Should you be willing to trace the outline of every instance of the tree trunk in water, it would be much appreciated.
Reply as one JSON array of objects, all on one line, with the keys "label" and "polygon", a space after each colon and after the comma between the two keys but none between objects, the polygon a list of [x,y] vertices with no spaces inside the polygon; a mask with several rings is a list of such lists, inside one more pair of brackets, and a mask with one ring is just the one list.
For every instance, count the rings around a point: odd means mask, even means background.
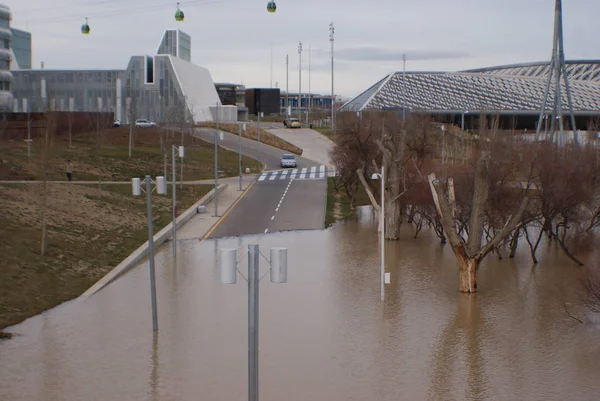
[{"label": "tree trunk in water", "polygon": [[521,230],[517,230],[513,235],[510,245],[511,252],[510,253],[509,258],[514,258],[517,250],[518,246],[520,231]]},{"label": "tree trunk in water", "polygon": [[402,208],[400,202],[391,200],[386,200],[385,209],[385,239],[390,240],[398,240],[400,235],[400,230],[402,222]]},{"label": "tree trunk in water", "polygon": [[466,257],[459,257],[459,276],[460,280],[459,287],[460,292],[467,293],[475,293],[477,289],[477,273],[479,265],[478,259]]}]

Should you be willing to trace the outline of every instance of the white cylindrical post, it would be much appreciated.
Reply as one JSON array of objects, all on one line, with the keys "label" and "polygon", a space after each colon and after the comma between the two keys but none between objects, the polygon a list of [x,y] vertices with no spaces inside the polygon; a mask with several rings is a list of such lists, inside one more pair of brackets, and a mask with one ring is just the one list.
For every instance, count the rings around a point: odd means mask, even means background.
[{"label": "white cylindrical post", "polygon": [[133,178],[132,181],[132,190],[133,196],[140,196],[141,194],[141,182],[140,178]]},{"label": "white cylindrical post", "polygon": [[166,190],[167,185],[166,184],[166,180],[164,176],[157,176],[156,178],[156,182],[157,194],[161,195],[165,195],[167,192],[167,188]]},{"label": "white cylindrical post", "polygon": [[237,249],[219,249],[219,260],[220,280],[222,284],[235,284],[237,275]]},{"label": "white cylindrical post", "polygon": [[270,281],[273,283],[287,283],[287,248],[271,248],[270,253]]}]

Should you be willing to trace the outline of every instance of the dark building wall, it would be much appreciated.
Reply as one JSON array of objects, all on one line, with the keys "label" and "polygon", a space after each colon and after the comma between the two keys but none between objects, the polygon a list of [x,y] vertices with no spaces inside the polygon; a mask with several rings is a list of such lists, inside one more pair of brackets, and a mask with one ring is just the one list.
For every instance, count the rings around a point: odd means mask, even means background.
[{"label": "dark building wall", "polygon": [[246,89],[246,105],[249,110],[249,114],[254,114],[255,116],[258,112],[262,112],[266,115],[271,114],[280,114],[280,89],[276,88],[270,88],[266,89],[262,88]]}]

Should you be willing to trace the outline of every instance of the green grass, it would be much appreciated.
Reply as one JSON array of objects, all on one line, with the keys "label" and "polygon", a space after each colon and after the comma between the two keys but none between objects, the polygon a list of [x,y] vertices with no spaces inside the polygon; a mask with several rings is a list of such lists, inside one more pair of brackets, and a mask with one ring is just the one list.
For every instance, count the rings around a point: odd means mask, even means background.
[{"label": "green grass", "polygon": [[[329,227],[339,221],[346,220],[354,216],[354,208],[358,206],[370,205],[371,203],[365,190],[361,184],[354,200],[354,205],[351,204],[351,200],[342,188],[336,191],[334,178],[328,178],[326,212],[325,227]],[[338,213],[336,214],[336,207]]]}]

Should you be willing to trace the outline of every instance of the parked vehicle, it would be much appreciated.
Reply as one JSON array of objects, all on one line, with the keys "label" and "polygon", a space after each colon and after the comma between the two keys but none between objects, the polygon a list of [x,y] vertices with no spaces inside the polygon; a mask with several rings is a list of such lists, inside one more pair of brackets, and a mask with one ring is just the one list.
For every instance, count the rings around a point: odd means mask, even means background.
[{"label": "parked vehicle", "polygon": [[135,127],[138,128],[154,128],[157,126],[156,123],[146,119],[137,119],[135,122]]},{"label": "parked vehicle", "polygon": [[281,157],[280,164],[282,168],[286,168],[290,167],[293,168],[297,167],[297,164],[295,156],[291,154],[285,154]]},{"label": "parked vehicle", "polygon": [[116,119],[113,123],[113,127],[120,127],[121,125],[121,121],[117,119],[117,121]]},{"label": "parked vehicle", "polygon": [[288,119],[284,120],[284,126],[286,126],[288,128],[301,128],[301,124],[298,118],[286,118]]}]

